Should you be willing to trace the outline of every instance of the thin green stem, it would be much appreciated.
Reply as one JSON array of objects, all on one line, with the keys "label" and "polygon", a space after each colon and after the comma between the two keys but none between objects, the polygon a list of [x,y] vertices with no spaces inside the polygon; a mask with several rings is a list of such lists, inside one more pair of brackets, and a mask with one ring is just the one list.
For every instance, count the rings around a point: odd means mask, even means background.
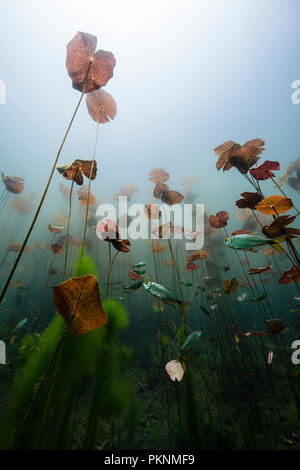
[{"label": "thin green stem", "polygon": [[34,227],[38,217],[47,193],[60,155],[74,120],[82,100],[85,93],[86,83],[91,63],[90,63],[88,68],[86,77],[81,95],[78,103],[76,107],[59,148],[55,159],[47,182],[35,214],[29,229],[26,235],[10,273],[1,293],[0,298],[0,303],[2,302],[11,280],[17,267],[24,250]]}]

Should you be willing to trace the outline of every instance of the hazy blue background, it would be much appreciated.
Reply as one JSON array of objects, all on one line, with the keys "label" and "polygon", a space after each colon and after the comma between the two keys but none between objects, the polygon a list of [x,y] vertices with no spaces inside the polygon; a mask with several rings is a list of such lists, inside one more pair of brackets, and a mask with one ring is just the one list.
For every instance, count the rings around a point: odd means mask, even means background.
[{"label": "hazy blue background", "polygon": [[[13,0],[1,3],[0,42],[1,46],[0,79],[7,83],[7,104],[0,106],[1,132],[0,142],[1,170],[8,174],[24,176],[27,190],[41,192],[65,129],[80,95],[73,89],[65,67],[66,45],[79,30],[98,36],[98,48],[114,52],[117,62],[113,77],[105,89],[113,95],[118,105],[118,115],[112,123],[101,126],[97,159],[100,170],[92,190],[104,203],[125,183],[137,183],[141,189],[135,201],[147,203],[153,187],[148,180],[148,172],[157,165],[171,173],[170,186],[181,191],[180,179],[184,174],[198,177],[198,202],[204,203],[210,212],[225,209],[236,212],[234,202],[242,191],[249,189],[235,169],[225,174],[216,172],[213,148],[229,138],[241,143],[256,137],[264,138],[266,150],[263,156],[267,159],[279,159],[284,171],[289,163],[300,157],[300,107],[291,103],[292,82],[300,78],[299,55],[300,33],[299,24],[300,0],[184,0],[126,0],[97,1]],[[96,125],[89,117],[84,101],[60,159],[60,163],[72,161],[75,157],[90,158],[94,144]],[[57,191],[62,178],[56,173],[49,198]],[[287,188],[288,194],[295,196],[295,191]],[[268,193],[272,186],[267,183]]]}]

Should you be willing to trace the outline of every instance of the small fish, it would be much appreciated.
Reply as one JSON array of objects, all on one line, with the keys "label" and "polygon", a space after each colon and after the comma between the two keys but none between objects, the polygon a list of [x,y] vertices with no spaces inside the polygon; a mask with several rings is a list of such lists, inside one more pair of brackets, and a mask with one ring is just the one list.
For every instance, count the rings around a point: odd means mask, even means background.
[{"label": "small fish", "polygon": [[270,351],[268,355],[268,364],[271,365],[273,360],[274,355],[273,351]]},{"label": "small fish", "polygon": [[185,280],[181,280],[180,283],[184,286],[188,287],[192,286],[192,282]]},{"label": "small fish", "polygon": [[134,273],[141,275],[142,275],[146,273],[146,270],[141,269],[133,268]]},{"label": "small fish", "polygon": [[200,330],[196,330],[188,335],[183,344],[180,348],[180,352],[181,351],[185,350],[193,346],[198,342],[200,338],[202,333]]},{"label": "small fish", "polygon": [[25,318],[19,322],[13,331],[12,334],[14,334],[22,328],[27,322],[28,321],[27,318]]},{"label": "small fish", "polygon": [[124,297],[118,297],[118,299],[120,302],[124,301]]},{"label": "small fish", "polygon": [[147,265],[146,264],[144,261],[142,261],[137,264],[132,266],[133,269],[138,268],[136,269],[141,268]]},{"label": "small fish", "polygon": [[207,308],[203,305],[199,305],[199,309],[200,309],[202,313],[210,318],[211,318],[211,315]]},{"label": "small fish", "polygon": [[187,302],[177,299],[171,291],[165,287],[155,282],[148,281],[143,283],[144,289],[152,295],[161,299],[164,303],[169,304],[175,303],[179,304],[181,313],[184,314],[184,307],[191,304]]},{"label": "small fish", "polygon": [[266,299],[268,295],[269,294],[266,293],[262,294],[254,298],[249,299],[251,303],[256,302],[260,302]]},{"label": "small fish", "polygon": [[127,286],[122,285],[122,289],[125,290],[135,290],[139,288],[143,285],[143,282],[142,281],[138,281],[132,284],[126,285]]},{"label": "small fish", "polygon": [[237,300],[240,302],[245,301],[245,300],[247,297],[247,293],[244,293],[240,295],[237,295]]},{"label": "small fish", "polygon": [[280,245],[280,244],[286,240],[287,236],[285,235],[277,239],[272,240],[262,237],[257,236],[249,233],[250,234],[240,234],[229,237],[225,239],[225,245],[232,249],[239,250],[252,250],[262,247],[260,246],[270,245],[280,253],[284,253]]},{"label": "small fish", "polygon": [[224,270],[226,273],[230,271],[230,267],[229,266],[225,266],[224,269]]},{"label": "small fish", "polygon": [[198,285],[197,288],[198,289],[202,291],[203,292],[205,292],[205,287],[204,287],[200,285]]}]

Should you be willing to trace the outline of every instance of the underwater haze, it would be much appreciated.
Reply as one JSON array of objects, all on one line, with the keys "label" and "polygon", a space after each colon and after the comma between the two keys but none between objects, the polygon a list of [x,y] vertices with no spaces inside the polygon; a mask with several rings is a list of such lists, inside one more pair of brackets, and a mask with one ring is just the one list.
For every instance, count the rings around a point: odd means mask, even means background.
[{"label": "underwater haze", "polygon": [[[300,201],[300,65],[296,45],[300,41],[298,0],[165,0],[57,1],[14,0],[2,6],[0,88],[1,154],[0,223],[0,449],[57,450],[300,450]],[[120,204],[126,199],[129,214],[120,214]],[[190,208],[193,218],[189,223],[184,215]]]}]

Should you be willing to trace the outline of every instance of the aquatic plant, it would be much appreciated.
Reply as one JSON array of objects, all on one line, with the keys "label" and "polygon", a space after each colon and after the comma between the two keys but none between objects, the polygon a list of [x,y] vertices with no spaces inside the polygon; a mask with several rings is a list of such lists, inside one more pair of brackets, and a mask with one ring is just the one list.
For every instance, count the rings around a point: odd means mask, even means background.
[{"label": "aquatic plant", "polygon": [[[59,158],[70,130],[85,93],[95,90],[105,85],[112,76],[114,67],[116,62],[112,53],[100,50],[95,52],[97,41],[96,37],[86,33],[78,32],[77,34],[67,46],[67,55],[66,64],[68,72],[72,79],[74,88],[82,92],[78,103],[74,111],[54,161],[51,171],[31,224],[6,282],[0,295],[0,304],[3,299],[20,259],[34,227],[46,196]],[[89,184],[91,178],[92,166],[89,178]]]}]

